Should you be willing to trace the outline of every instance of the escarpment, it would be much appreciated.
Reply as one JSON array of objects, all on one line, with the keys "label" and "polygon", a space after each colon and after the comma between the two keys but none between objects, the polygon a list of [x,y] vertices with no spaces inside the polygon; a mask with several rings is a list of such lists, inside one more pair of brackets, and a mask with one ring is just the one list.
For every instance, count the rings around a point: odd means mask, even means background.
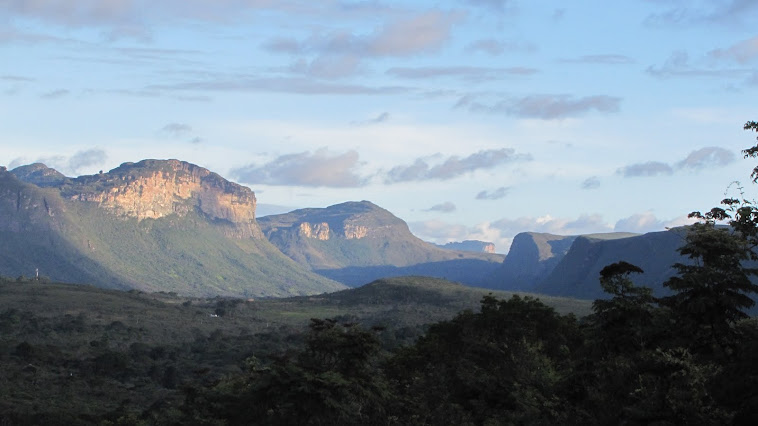
[{"label": "escarpment", "polygon": [[229,235],[240,238],[262,238],[262,234],[255,220],[256,199],[253,191],[248,188],[228,181],[204,168],[178,160],[144,160],[137,163],[125,163],[109,172],[75,178],[62,186],[61,193],[66,198],[82,202],[95,203],[100,207],[116,215],[135,218],[139,220],[163,218],[173,214],[184,216],[191,211],[196,210],[212,220],[224,221],[231,225]]},{"label": "escarpment", "polygon": [[184,295],[201,296],[267,297],[315,294],[343,289],[343,285],[309,271],[286,256],[264,237],[256,220],[256,197],[252,190],[226,180],[202,167],[176,160],[146,160],[136,163],[126,163],[106,173],[70,178],[42,164],[23,166],[10,171],[0,167],[0,276],[28,276],[37,272],[56,281],[92,284],[100,287],[149,291],[169,291]]}]

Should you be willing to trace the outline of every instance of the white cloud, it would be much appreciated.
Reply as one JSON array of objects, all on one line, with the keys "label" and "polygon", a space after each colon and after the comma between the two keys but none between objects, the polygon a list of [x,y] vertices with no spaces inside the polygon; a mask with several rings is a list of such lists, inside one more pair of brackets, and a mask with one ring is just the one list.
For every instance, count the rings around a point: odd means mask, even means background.
[{"label": "white cloud", "polygon": [[357,187],[365,184],[367,180],[356,173],[359,165],[359,155],[355,150],[339,154],[332,153],[326,149],[322,148],[313,152],[305,152],[282,155],[263,165],[252,164],[235,169],[230,172],[233,178],[244,183],[260,185],[286,185],[316,187]]},{"label": "white cloud", "polygon": [[648,177],[660,175],[671,175],[673,172],[673,168],[667,164],[655,161],[649,161],[649,162],[633,164],[618,169],[616,173],[626,177]]},{"label": "white cloud", "polygon": [[711,167],[722,167],[732,163],[736,160],[736,156],[734,152],[718,147],[706,147],[692,152],[683,160],[676,164],[679,168],[700,169]]},{"label": "white cloud", "polygon": [[447,180],[481,169],[489,169],[515,161],[527,161],[531,159],[529,155],[515,154],[515,150],[508,148],[493,150],[485,150],[474,153],[466,157],[450,156],[441,163],[431,166],[423,159],[416,159],[413,164],[393,167],[387,174],[386,182],[391,183],[411,181],[436,180]]},{"label": "white cloud", "polygon": [[617,221],[614,227],[615,232],[627,232],[642,233],[662,231],[668,228],[692,224],[695,220],[687,218],[687,216],[682,216],[667,220],[662,220],[656,217],[651,211],[641,213],[637,213]]},{"label": "white cloud", "polygon": [[431,207],[425,210],[426,211],[431,212],[450,213],[455,211],[457,206],[453,203],[448,201],[443,203],[434,205]]}]

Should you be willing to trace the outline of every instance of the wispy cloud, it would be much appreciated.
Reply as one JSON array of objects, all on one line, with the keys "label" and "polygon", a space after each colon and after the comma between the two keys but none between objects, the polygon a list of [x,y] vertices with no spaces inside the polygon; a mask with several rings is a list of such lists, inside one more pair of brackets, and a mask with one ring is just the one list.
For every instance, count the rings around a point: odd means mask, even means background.
[{"label": "wispy cloud", "polygon": [[373,87],[364,85],[331,83],[304,78],[271,77],[236,76],[217,76],[207,80],[185,83],[161,85],[153,85],[146,88],[149,91],[244,91],[289,93],[309,95],[337,94],[342,95],[379,95],[405,93],[412,90],[406,87],[394,86]]},{"label": "wispy cloud", "polygon": [[18,82],[31,82],[35,79],[28,77],[14,75],[0,75],[0,80]]},{"label": "wispy cloud", "polygon": [[350,123],[353,125],[370,125],[384,123],[390,119],[391,115],[385,111],[370,119],[361,121],[354,121]]},{"label": "wispy cloud", "polygon": [[526,76],[535,74],[539,71],[533,68],[521,67],[499,68],[476,67],[466,66],[452,66],[450,67],[396,67],[388,69],[386,73],[396,77],[408,79],[424,79],[445,77],[456,78],[471,82],[478,82],[496,80],[517,76]]},{"label": "wispy cloud", "polygon": [[493,39],[480,39],[482,40],[477,40],[467,45],[464,50],[467,53],[477,53],[479,52],[486,53],[493,56],[498,56],[510,52],[533,52],[537,50],[536,45],[526,42],[508,41]]},{"label": "wispy cloud", "polygon": [[83,151],[78,151],[68,159],[68,169],[77,173],[78,173],[80,169],[103,164],[107,159],[107,155],[105,151],[101,149],[91,149]]},{"label": "wispy cloud", "polygon": [[581,185],[581,188],[585,190],[589,190],[598,188],[601,184],[599,179],[597,176],[593,176],[584,180]]},{"label": "wispy cloud", "polygon": [[550,120],[579,116],[594,110],[603,113],[615,113],[619,111],[621,99],[617,97],[602,95],[583,97],[579,98],[568,95],[548,94],[532,95],[520,98],[509,98],[488,104],[476,100],[476,96],[468,95],[461,98],[454,107],[459,108],[466,108],[472,112],[499,113],[517,117]]},{"label": "wispy cloud", "polygon": [[653,13],[646,18],[645,24],[653,26],[669,27],[673,25],[681,25],[686,26],[698,24],[706,24],[727,25],[731,26],[745,24],[752,24],[751,18],[758,9],[758,3],[752,0],[725,0],[721,1],[712,1],[698,2],[692,1],[670,2],[659,2],[663,4],[675,4],[660,13]]},{"label": "wispy cloud", "polygon": [[168,124],[161,128],[160,133],[168,135],[172,137],[183,137],[189,134],[192,130],[192,128],[189,124],[173,122]]},{"label": "wispy cloud", "polygon": [[358,187],[366,184],[366,179],[357,174],[357,169],[359,165],[359,154],[355,151],[349,151],[340,154],[333,153],[324,148],[311,152],[306,152],[282,155],[263,165],[252,164],[231,170],[230,175],[239,182],[255,185],[287,185],[317,187]]},{"label": "wispy cloud", "polygon": [[624,177],[648,177],[660,175],[671,175],[673,172],[673,168],[669,165],[665,163],[654,161],[649,161],[649,162],[633,164],[618,169],[616,172]]},{"label": "wispy cloud", "polygon": [[70,93],[70,91],[65,89],[59,89],[47,92],[40,95],[40,98],[49,100],[62,98],[68,96]]},{"label": "wispy cloud", "polygon": [[492,191],[483,190],[478,193],[475,198],[478,200],[494,200],[501,199],[508,195],[510,191],[510,187],[500,187]]},{"label": "wispy cloud", "polygon": [[477,170],[490,169],[505,164],[517,161],[526,161],[531,159],[530,155],[516,154],[514,150],[509,148],[479,151],[466,157],[450,156],[440,163],[435,165],[430,165],[427,160],[419,158],[409,165],[396,166],[387,172],[385,181],[389,183],[430,180],[448,180]]},{"label": "wispy cloud", "polygon": [[350,76],[356,74],[361,67],[361,59],[359,56],[350,54],[330,55],[319,56],[310,61],[303,59],[297,61],[288,67],[288,71],[297,74],[301,74],[306,76],[324,79],[337,79]]},{"label": "wispy cloud", "polygon": [[696,220],[682,216],[668,220],[664,220],[657,218],[653,212],[648,211],[643,213],[636,213],[626,218],[623,218],[617,221],[614,227],[614,231],[619,232],[629,232],[642,233],[660,231],[669,228],[691,224]]},{"label": "wispy cloud", "polygon": [[406,56],[440,48],[449,37],[454,24],[460,20],[461,16],[455,13],[449,13],[438,11],[428,11],[415,16],[400,20],[384,27],[369,38],[367,44],[368,52],[381,56]]},{"label": "wispy cloud", "polygon": [[511,237],[521,232],[541,232],[562,235],[576,235],[611,231],[612,227],[598,214],[586,214],[575,218],[558,218],[548,215],[537,217],[520,217],[515,219],[505,218],[492,222],[491,227],[500,231],[501,235]]},{"label": "wispy cloud", "polygon": [[[690,60],[689,54],[684,51],[676,51],[670,55],[663,65],[659,66],[649,66],[646,70],[647,73],[655,77],[661,78],[684,77],[705,77],[716,78],[739,79],[750,79],[756,70],[748,67],[742,68],[719,68],[712,64],[703,63],[693,64]],[[719,55],[712,52],[711,57],[715,57]],[[725,56],[725,53],[720,54]]]},{"label": "wispy cloud", "polygon": [[449,39],[453,26],[462,18],[460,14],[435,10],[430,10],[416,15],[402,18],[378,27],[371,33],[363,35],[343,30],[324,33],[317,32],[302,40],[289,37],[276,37],[263,42],[262,47],[272,52],[292,54],[343,55],[359,55],[363,57],[378,57],[409,56],[439,49]]},{"label": "wispy cloud", "polygon": [[627,177],[648,177],[662,175],[671,175],[677,170],[681,170],[686,169],[696,171],[708,168],[723,167],[732,163],[736,160],[736,155],[732,152],[723,148],[717,147],[706,147],[691,152],[682,160],[672,165],[657,161],[651,161],[643,163],[637,163],[622,167],[617,170],[617,174]]},{"label": "wispy cloud", "polygon": [[291,37],[275,37],[264,42],[261,47],[271,52],[298,56],[297,60],[287,69],[288,72],[324,79],[335,79],[347,77],[363,72],[364,68],[363,62],[373,58],[394,57],[407,57],[434,52],[442,48],[450,38],[454,25],[460,21],[463,15],[459,13],[436,10],[429,10],[420,13],[405,15],[376,26],[372,32],[362,33],[343,29],[329,31],[319,30],[302,39]]},{"label": "wispy cloud", "polygon": [[566,63],[600,64],[611,65],[620,65],[633,64],[635,61],[628,56],[616,54],[599,54],[597,55],[587,55],[574,58],[562,59],[561,62]]},{"label": "wispy cloud", "polygon": [[722,167],[732,163],[736,160],[736,156],[734,152],[718,147],[707,147],[692,152],[684,159],[677,164],[677,167],[691,169],[701,169],[713,167]]},{"label": "wispy cloud", "polygon": [[758,58],[758,37],[754,37],[739,42],[725,49],[714,49],[707,54],[712,58],[720,60],[727,60],[734,61],[740,64],[746,64]]},{"label": "wispy cloud", "polygon": [[448,201],[443,203],[434,205],[431,207],[427,209],[424,211],[431,212],[450,213],[455,211],[457,206],[453,203]]},{"label": "wispy cloud", "polygon": [[99,166],[104,164],[108,157],[105,151],[98,148],[93,148],[88,150],[78,151],[69,157],[62,155],[55,155],[38,158],[35,162],[42,163],[63,173],[70,176],[79,174],[82,169]]},{"label": "wispy cloud", "polygon": [[508,10],[514,2],[513,0],[463,0],[466,4],[477,6],[484,7],[497,12],[504,12]]}]

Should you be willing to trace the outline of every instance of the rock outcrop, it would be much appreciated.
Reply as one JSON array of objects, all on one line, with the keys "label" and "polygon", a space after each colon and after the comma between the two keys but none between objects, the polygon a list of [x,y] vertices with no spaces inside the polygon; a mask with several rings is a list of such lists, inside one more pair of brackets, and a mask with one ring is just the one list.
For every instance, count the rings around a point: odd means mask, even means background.
[{"label": "rock outcrop", "polygon": [[344,203],[323,208],[300,209],[286,214],[261,217],[258,221],[266,237],[284,253],[297,262],[325,276],[350,285],[361,285],[381,277],[403,275],[423,275],[446,278],[474,285],[500,265],[504,256],[496,254],[444,249],[418,239],[410,231],[406,223],[389,212],[367,201]]},{"label": "rock outcrop", "polygon": [[343,289],[343,285],[315,274],[288,258],[264,237],[255,219],[256,197],[250,189],[230,182],[201,167],[176,160],[147,160],[137,163],[126,163],[109,172],[69,179],[40,163],[11,170],[0,170],[0,276],[31,275],[37,270],[56,281],[92,284],[103,287],[149,291],[172,291],[182,294],[200,296],[234,296],[249,297],[315,294]]},{"label": "rock outcrop", "polygon": [[565,236],[546,233],[524,232],[515,236],[509,251],[501,267],[493,275],[486,286],[498,289],[520,291],[537,291],[538,286],[546,279],[563,260],[578,238],[586,238],[595,241],[603,241],[614,240],[632,237],[638,235],[629,233],[617,233],[595,234],[583,236]]},{"label": "rock outcrop", "polygon": [[63,187],[62,194],[69,199],[98,204],[98,206],[120,216],[135,218],[139,221],[147,219],[158,219],[174,214],[183,216],[192,210],[197,209],[212,220],[225,221],[234,226],[229,235],[239,238],[263,238],[255,219],[256,199],[253,191],[248,188],[228,181],[204,168],[177,160],[144,160],[137,163],[125,163],[107,173],[80,177],[72,180]]},{"label": "rock outcrop", "polygon": [[25,182],[34,184],[40,187],[54,187],[63,185],[71,180],[56,170],[41,163],[34,163],[29,165],[20,166],[12,170],[11,173],[19,179]]}]

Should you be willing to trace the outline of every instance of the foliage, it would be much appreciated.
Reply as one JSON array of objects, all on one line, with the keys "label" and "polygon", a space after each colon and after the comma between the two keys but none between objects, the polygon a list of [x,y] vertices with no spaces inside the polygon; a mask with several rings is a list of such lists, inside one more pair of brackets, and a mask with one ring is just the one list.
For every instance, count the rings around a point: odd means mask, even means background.
[{"label": "foliage", "polygon": [[[699,215],[703,222],[690,227],[681,251],[691,262],[674,265],[679,275],[665,283],[675,294],[659,300],[653,297],[649,288],[636,286],[631,277],[643,270],[623,260],[609,265],[600,272],[600,285],[612,298],[593,302],[591,315],[578,319],[527,295],[485,295],[464,291],[461,286],[426,278],[393,279],[336,294],[278,300],[188,299],[171,292],[150,294],[0,278],[0,424],[208,425],[277,424],[353,425],[358,424],[440,425],[617,424],[755,424],[758,419],[758,321],[743,314],[756,290],[748,261],[755,261],[754,204],[743,200]],[[461,302],[481,296],[478,311]],[[716,226],[721,220],[730,220],[730,228]],[[758,154],[758,146],[745,154]]]},{"label": "foliage", "polygon": [[663,284],[676,292],[664,302],[676,313],[677,324],[684,330],[692,334],[698,345],[718,344],[723,349],[732,344],[733,330],[737,322],[748,317],[742,310],[752,307],[755,303],[748,294],[758,292],[758,286],[751,281],[751,276],[758,274],[758,269],[745,267],[744,263],[751,258],[752,251],[746,240],[737,233],[732,233],[728,229],[716,228],[712,223],[693,224],[680,251],[694,261],[692,264],[674,264],[680,275],[672,278]]},{"label": "foliage", "polygon": [[603,290],[614,297],[609,300],[599,299],[593,302],[593,308],[595,315],[595,320],[603,336],[602,341],[604,349],[617,353],[622,353],[632,350],[639,350],[647,345],[650,337],[656,299],[652,295],[652,290],[647,287],[636,287],[629,277],[631,273],[638,274],[645,272],[640,268],[625,261],[621,261],[607,266],[600,271],[600,283]]},{"label": "foliage", "polygon": [[514,296],[507,301],[485,296],[480,313],[465,312],[450,321],[434,324],[417,344],[400,352],[391,363],[391,377],[399,399],[399,415],[403,424],[498,424],[505,421],[522,424],[566,423],[567,419],[565,409],[565,401],[555,393],[570,367],[572,358],[571,348],[578,337],[578,329],[573,317],[562,317],[536,299]]},{"label": "foliage", "polygon": [[258,424],[321,424],[325,425],[354,424],[382,424],[387,394],[386,387],[373,362],[379,352],[379,342],[372,333],[361,329],[353,324],[341,324],[334,320],[312,319],[304,350],[294,355],[286,354],[277,358],[270,364],[263,366],[255,357],[247,360],[248,370],[246,374],[225,380],[208,390],[191,391],[185,404],[188,423],[208,422],[220,419],[227,424],[238,425],[249,424],[252,418]]}]

